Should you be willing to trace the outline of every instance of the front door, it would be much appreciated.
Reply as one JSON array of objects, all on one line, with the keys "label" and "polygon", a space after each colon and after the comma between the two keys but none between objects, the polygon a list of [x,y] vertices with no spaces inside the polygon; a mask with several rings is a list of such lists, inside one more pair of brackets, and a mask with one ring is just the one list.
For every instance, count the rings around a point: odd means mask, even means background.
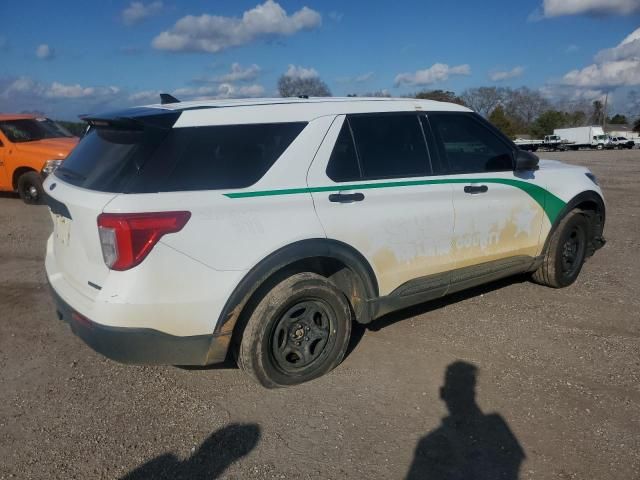
[{"label": "front door", "polygon": [[7,165],[10,145],[7,142],[3,135],[0,132],[0,190],[12,190],[12,186],[9,180],[7,172]]},{"label": "front door", "polygon": [[430,113],[428,117],[437,151],[447,170],[447,179],[452,182],[455,219],[452,245],[457,269],[492,263],[495,268],[529,262],[540,253],[540,232],[545,213],[543,207],[544,203],[543,190],[535,186],[535,172],[514,172],[514,148],[482,120],[472,114],[462,113]]},{"label": "front door", "polygon": [[[413,113],[337,116],[315,158],[308,175],[308,186],[312,193],[315,207],[327,237],[343,242],[355,248],[367,259],[376,275],[381,296],[387,295],[408,282],[423,277],[449,271],[454,265],[451,249],[451,236],[453,232],[452,185],[433,182],[431,162],[419,116]],[[429,285],[446,290],[449,280],[446,273],[434,278],[443,285]]]}]

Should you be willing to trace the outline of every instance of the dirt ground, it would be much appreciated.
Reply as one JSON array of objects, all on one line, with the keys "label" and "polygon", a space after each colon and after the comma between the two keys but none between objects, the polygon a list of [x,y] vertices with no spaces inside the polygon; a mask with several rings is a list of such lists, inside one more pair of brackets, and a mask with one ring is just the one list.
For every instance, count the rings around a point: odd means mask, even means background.
[{"label": "dirt ground", "polygon": [[[411,478],[640,479],[640,271],[640,150],[544,154],[540,156],[589,166],[602,183],[608,203],[607,246],[588,261],[577,283],[564,290],[547,289],[517,277],[378,320],[368,330],[360,329],[349,357],[331,374],[300,387],[271,391],[261,388],[233,366],[211,369],[124,366],[106,359],[89,349],[57,320],[47,290],[43,266],[44,246],[51,227],[46,207],[28,207],[11,195],[0,196],[0,478],[43,479],[134,478],[379,479]],[[475,477],[458,469],[488,455],[502,463],[505,474]],[[461,424],[447,417],[448,411],[463,411]]]}]

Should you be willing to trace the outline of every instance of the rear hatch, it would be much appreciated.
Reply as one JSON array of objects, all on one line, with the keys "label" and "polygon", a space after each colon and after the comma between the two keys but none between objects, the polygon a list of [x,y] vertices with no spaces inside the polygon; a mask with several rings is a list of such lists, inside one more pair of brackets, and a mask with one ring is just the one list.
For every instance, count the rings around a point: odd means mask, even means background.
[{"label": "rear hatch", "polygon": [[128,193],[138,181],[145,163],[161,143],[181,113],[154,109],[126,110],[125,115],[117,113],[88,118],[91,129],[71,154],[45,183],[46,201],[50,208],[54,227],[53,238],[53,249],[56,273],[60,275],[79,292],[91,298],[96,296],[110,271],[104,262],[97,221],[107,204],[120,193]]}]

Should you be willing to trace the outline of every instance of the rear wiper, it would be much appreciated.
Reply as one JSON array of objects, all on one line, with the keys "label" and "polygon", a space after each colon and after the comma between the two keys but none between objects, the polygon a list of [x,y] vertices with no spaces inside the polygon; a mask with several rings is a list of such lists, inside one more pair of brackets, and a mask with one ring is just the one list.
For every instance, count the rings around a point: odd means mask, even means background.
[{"label": "rear wiper", "polygon": [[55,174],[60,173],[64,176],[81,180],[85,180],[87,178],[86,177],[74,171],[64,167],[65,166],[61,166],[57,168],[56,167]]}]

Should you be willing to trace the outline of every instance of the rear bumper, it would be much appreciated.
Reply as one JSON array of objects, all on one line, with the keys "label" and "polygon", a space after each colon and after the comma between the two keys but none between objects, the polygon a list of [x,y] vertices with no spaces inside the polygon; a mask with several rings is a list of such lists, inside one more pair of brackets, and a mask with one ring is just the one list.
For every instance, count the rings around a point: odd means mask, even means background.
[{"label": "rear bumper", "polygon": [[206,365],[223,362],[227,356],[230,339],[230,335],[201,335],[181,337],[172,335],[148,328],[130,328],[106,326],[97,323],[87,318],[76,311],[57,294],[51,286],[50,290],[55,301],[58,318],[69,324],[74,334],[80,338],[95,351],[115,361],[130,364],[177,365]]}]

